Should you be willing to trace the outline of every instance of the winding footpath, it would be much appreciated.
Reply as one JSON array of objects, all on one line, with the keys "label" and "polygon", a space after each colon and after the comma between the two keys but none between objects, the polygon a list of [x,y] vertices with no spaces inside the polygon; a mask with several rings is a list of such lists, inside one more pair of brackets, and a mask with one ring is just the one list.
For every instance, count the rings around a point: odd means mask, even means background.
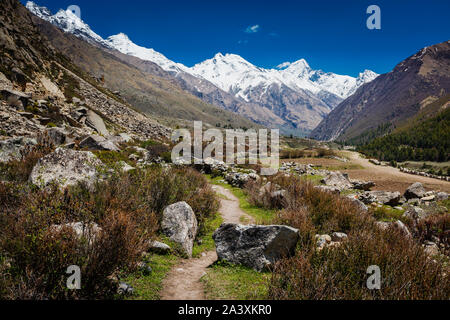
[{"label": "winding footpath", "polygon": [[[201,258],[191,259],[184,259],[171,270],[163,282],[163,288],[161,292],[161,300],[205,300],[204,286],[200,280],[206,273],[208,267],[218,259],[215,250],[202,253]],[[221,186],[214,185],[212,187],[216,192],[225,197],[220,199],[221,204],[220,213],[225,223],[231,223],[242,224],[241,218],[249,223],[254,223],[253,218],[247,215],[239,206],[239,199],[233,195],[231,191]]]}]

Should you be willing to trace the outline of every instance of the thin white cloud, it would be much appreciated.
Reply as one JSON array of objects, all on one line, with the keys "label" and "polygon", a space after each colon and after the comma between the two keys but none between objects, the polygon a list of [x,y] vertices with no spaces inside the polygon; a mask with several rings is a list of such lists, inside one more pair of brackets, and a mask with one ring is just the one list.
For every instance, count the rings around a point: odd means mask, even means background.
[{"label": "thin white cloud", "polygon": [[292,64],[289,62],[285,62],[281,64],[276,67],[278,69],[283,69],[288,67]]},{"label": "thin white cloud", "polygon": [[248,33],[257,33],[259,31],[260,27],[259,25],[252,25],[254,26],[250,26],[246,28],[245,32]]}]

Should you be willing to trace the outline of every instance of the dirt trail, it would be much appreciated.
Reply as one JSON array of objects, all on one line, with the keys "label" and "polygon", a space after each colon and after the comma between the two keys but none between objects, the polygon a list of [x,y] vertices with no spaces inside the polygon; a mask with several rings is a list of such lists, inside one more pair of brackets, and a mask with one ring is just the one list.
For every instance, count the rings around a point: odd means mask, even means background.
[{"label": "dirt trail", "polygon": [[[163,282],[163,288],[161,292],[161,300],[205,300],[204,288],[200,280],[206,273],[207,267],[217,260],[217,255],[215,251],[210,251],[202,254],[201,258],[193,259],[184,259],[171,270]],[[220,213],[225,223],[241,223],[241,217],[245,217],[245,220],[252,224],[254,220],[243,211],[239,206],[239,200],[228,190],[220,186],[211,186],[216,191],[227,199],[220,199],[221,203]]]},{"label": "dirt trail", "polygon": [[373,180],[376,184],[375,190],[396,191],[404,192],[410,185],[416,182],[421,182],[427,190],[436,190],[450,192],[450,182],[421,176],[404,173],[396,168],[388,166],[378,166],[371,163],[366,159],[362,157],[359,153],[353,152],[347,152],[346,155],[350,157],[352,163],[360,165],[365,168],[358,170],[343,170],[343,172],[348,172],[350,179]]}]

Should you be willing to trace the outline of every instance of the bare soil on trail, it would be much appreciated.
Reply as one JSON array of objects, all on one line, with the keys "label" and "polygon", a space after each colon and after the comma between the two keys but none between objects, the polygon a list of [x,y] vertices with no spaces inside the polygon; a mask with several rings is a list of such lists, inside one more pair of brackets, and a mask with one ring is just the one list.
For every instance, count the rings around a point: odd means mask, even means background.
[{"label": "bare soil on trail", "polygon": [[351,179],[368,180],[374,181],[376,184],[375,190],[394,191],[398,191],[402,193],[412,184],[416,182],[421,182],[427,190],[443,191],[449,193],[450,193],[450,182],[437,179],[404,173],[396,168],[388,166],[378,166],[371,163],[356,152],[349,152],[345,154],[348,155],[352,163],[361,165],[365,169],[348,170],[344,170],[344,172],[348,173]]},{"label": "bare soil on trail", "polygon": [[398,191],[402,193],[412,184],[416,182],[421,182],[427,190],[444,191],[450,194],[450,182],[441,180],[403,173],[399,169],[388,166],[378,166],[370,163],[368,159],[363,158],[358,152],[341,152],[350,160],[345,163],[336,159],[320,158],[304,158],[284,161],[295,161],[299,163],[306,164],[320,165],[326,167],[348,167],[348,169],[343,169],[339,171],[349,174],[350,179],[372,181],[377,184],[372,190],[391,191]]},{"label": "bare soil on trail", "polygon": [[[217,260],[217,255],[215,251],[209,251],[202,254],[201,258],[191,259],[182,259],[180,263],[173,267],[163,282],[163,288],[161,292],[161,300],[205,300],[204,286],[200,280],[206,273],[207,268]],[[239,199],[234,196],[231,191],[220,186],[212,186],[213,190],[225,197],[220,199],[221,203],[220,213],[225,223],[232,223],[241,224],[241,217],[245,217],[245,221],[253,222],[254,220],[243,211],[239,205]]]}]

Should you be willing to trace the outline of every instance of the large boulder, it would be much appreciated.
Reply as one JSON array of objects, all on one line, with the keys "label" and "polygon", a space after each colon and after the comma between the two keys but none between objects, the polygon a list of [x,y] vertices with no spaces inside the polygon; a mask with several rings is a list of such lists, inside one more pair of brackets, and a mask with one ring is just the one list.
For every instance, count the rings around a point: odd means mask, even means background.
[{"label": "large boulder", "polygon": [[259,271],[265,270],[281,258],[293,255],[299,238],[299,230],[286,226],[275,225],[267,226],[249,225],[223,224],[214,232],[213,237],[216,245],[216,249],[219,259],[249,267]]},{"label": "large boulder", "polygon": [[334,187],[342,191],[342,190],[349,189],[353,188],[353,184],[349,181],[348,176],[345,175],[339,172],[331,172],[324,178],[323,178],[321,182],[328,186]]},{"label": "large boulder", "polygon": [[225,177],[225,181],[226,181],[231,185],[235,187],[242,187],[251,179],[249,175],[249,174],[238,172],[230,172],[232,173],[228,173]]},{"label": "large boulder", "polygon": [[195,214],[190,206],[185,202],[178,202],[167,207],[164,211],[161,225],[163,233],[176,243],[180,244],[187,256],[191,257],[193,245],[197,233],[198,225]]},{"label": "large boulder", "polygon": [[87,110],[86,117],[86,125],[87,125],[95,130],[100,134],[105,136],[109,136],[109,132],[106,127],[102,118],[97,114],[91,110]]},{"label": "large boulder", "polygon": [[419,198],[419,199],[425,196],[426,191],[422,184],[423,183],[417,182],[412,185],[406,190],[404,195],[407,200],[412,199]]},{"label": "large boulder", "polygon": [[69,149],[58,148],[52,153],[40,159],[33,169],[29,179],[33,184],[44,187],[54,181],[62,187],[65,187],[75,185],[80,182],[85,182],[91,185],[98,179],[98,169],[104,165],[95,155],[90,152],[76,151]]}]

